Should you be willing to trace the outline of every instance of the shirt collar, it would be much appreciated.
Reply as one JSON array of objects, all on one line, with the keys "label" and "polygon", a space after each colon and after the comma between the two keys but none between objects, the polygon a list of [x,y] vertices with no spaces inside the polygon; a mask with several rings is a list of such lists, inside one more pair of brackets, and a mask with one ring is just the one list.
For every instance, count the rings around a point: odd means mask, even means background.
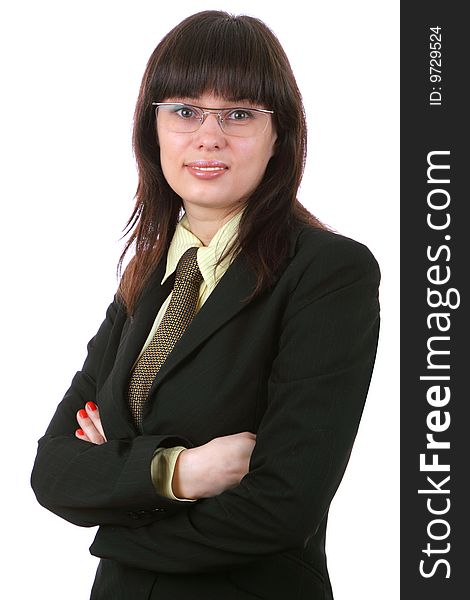
[{"label": "shirt collar", "polygon": [[227,247],[231,244],[238,233],[239,223],[244,209],[242,209],[222,226],[213,237],[208,246],[204,246],[203,242],[189,229],[189,222],[185,213],[176,227],[168,252],[167,258],[166,271],[161,283],[162,285],[166,280],[176,269],[179,260],[186,250],[193,246],[198,246],[197,257],[198,265],[204,280],[208,287],[210,292],[215,287],[222,276],[228,268],[234,257],[233,252],[230,253],[214,271],[214,265]]}]

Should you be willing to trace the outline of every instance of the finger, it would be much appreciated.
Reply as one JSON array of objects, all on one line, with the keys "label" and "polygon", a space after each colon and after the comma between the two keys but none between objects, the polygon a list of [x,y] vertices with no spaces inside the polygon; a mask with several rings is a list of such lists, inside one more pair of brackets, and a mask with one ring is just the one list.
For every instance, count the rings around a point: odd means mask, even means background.
[{"label": "finger", "polygon": [[91,443],[97,444],[101,444],[105,441],[102,435],[97,429],[85,410],[82,409],[77,412],[77,421],[80,427],[88,438]]},{"label": "finger", "polygon": [[96,444],[101,444],[105,441],[103,437],[93,422],[90,418],[85,410],[82,409],[77,412],[77,421],[80,427],[84,432],[90,442]]},{"label": "finger", "polygon": [[90,441],[88,438],[88,437],[83,430],[84,429],[79,428],[75,431],[75,435],[79,440],[90,442]]},{"label": "finger", "polygon": [[96,428],[106,442],[106,436],[105,436],[101,421],[99,410],[97,406],[94,402],[87,402],[85,406],[86,411],[89,417],[92,421]]}]

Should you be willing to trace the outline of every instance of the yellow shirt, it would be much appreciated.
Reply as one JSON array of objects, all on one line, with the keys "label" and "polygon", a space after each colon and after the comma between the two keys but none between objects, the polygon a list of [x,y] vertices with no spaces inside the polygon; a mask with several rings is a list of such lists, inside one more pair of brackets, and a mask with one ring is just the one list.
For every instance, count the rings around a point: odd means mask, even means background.
[{"label": "yellow shirt", "polygon": [[[186,250],[193,246],[198,246],[197,257],[198,265],[203,278],[200,286],[198,302],[196,312],[200,309],[230,265],[235,257],[232,251],[214,271],[214,265],[225,250],[234,240],[238,233],[239,224],[243,211],[242,210],[225,223],[214,235],[208,246],[204,246],[203,242],[190,231],[186,213],[177,224],[168,252],[166,270],[161,285],[175,271],[179,260]],[[196,501],[178,498],[173,494],[171,484],[178,455],[187,448],[180,446],[172,448],[157,448],[151,463],[151,472],[153,484],[159,494],[172,499],[184,501]],[[161,321],[170,301],[171,292],[158,312],[152,328],[140,354],[143,352],[153,337]]]}]

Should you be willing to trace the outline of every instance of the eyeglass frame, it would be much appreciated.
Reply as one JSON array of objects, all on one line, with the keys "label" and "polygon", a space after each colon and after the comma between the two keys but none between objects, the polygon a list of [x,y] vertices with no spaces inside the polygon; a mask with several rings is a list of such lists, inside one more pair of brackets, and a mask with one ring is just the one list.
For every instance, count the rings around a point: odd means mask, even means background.
[{"label": "eyeglass frame", "polygon": [[204,123],[208,115],[215,114],[220,128],[227,135],[235,135],[226,132],[223,128],[222,124],[224,120],[222,117],[222,112],[228,111],[232,111],[237,109],[249,111],[253,111],[268,114],[274,114],[274,111],[265,109],[238,106],[223,108],[214,108],[202,107],[182,102],[152,102],[152,105],[156,107],[155,113],[160,106],[170,106],[175,105],[186,106],[190,108],[195,108],[202,111],[202,117],[197,119],[201,123],[194,131],[182,132],[180,133],[196,133]]}]

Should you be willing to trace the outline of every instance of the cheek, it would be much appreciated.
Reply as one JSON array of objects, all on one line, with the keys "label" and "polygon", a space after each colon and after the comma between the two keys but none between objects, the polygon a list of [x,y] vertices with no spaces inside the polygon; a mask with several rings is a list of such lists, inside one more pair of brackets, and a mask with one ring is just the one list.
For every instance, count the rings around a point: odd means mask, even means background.
[{"label": "cheek", "polygon": [[183,154],[182,152],[183,140],[178,138],[173,137],[167,133],[157,131],[160,151],[160,158],[162,165],[175,166],[179,157],[181,163]]},{"label": "cheek", "polygon": [[263,169],[269,158],[268,145],[256,140],[243,139],[237,148],[238,163],[241,164],[251,172],[255,172]]},{"label": "cheek", "polygon": [[184,153],[175,143],[168,143],[168,140],[161,140],[160,149],[160,161],[164,177],[172,188],[176,191],[174,186],[177,186],[182,174],[183,165],[184,163],[183,159]]},{"label": "cheek", "polygon": [[248,168],[252,175],[258,179],[261,179],[266,169],[268,163],[272,155],[272,145],[268,143],[257,144],[253,144],[251,148],[245,150],[245,161]]}]

